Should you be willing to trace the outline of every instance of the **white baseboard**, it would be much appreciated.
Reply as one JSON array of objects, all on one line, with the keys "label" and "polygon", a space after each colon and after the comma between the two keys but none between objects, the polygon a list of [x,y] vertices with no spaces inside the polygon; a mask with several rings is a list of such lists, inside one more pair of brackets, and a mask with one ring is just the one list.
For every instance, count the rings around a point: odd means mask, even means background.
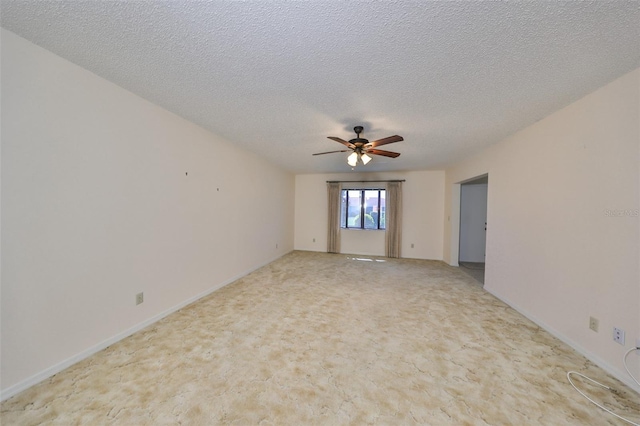
[{"label": "white baseboard", "polygon": [[201,293],[194,296],[154,316],[83,351],[28,378],[7,388],[0,391],[0,401],[4,401],[21,392],[45,380],[67,368],[81,361],[115,343],[141,330],[175,312],[187,306],[223,287],[274,261],[288,253],[277,256],[251,269],[241,273],[223,282],[217,284]]},{"label": "white baseboard", "polygon": [[586,349],[571,339],[556,330],[536,317],[512,302],[488,289],[485,286],[485,290],[514,309],[525,317],[539,326],[564,343],[568,345],[586,358],[629,387],[640,394],[640,388],[626,372],[613,366],[592,352]]}]

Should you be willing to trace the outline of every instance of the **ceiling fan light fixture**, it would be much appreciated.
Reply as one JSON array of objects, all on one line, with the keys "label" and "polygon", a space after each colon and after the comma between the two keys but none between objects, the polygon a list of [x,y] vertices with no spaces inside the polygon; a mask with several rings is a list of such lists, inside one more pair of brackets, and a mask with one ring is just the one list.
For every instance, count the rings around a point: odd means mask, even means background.
[{"label": "ceiling fan light fixture", "polygon": [[328,138],[345,146],[347,149],[338,150],[318,153],[312,155],[319,155],[352,151],[347,160],[348,165],[352,167],[356,167],[359,161],[364,165],[368,164],[372,158],[369,154],[383,156],[393,158],[400,156],[400,153],[383,150],[376,148],[379,146],[399,142],[405,140],[400,135],[395,135],[380,139],[370,142],[369,140],[359,137],[363,130],[363,126],[353,127],[357,137],[348,141],[337,137],[329,136]]},{"label": "ceiling fan light fixture", "polygon": [[351,167],[355,167],[357,164],[358,156],[356,152],[354,152],[349,155],[347,162]]}]

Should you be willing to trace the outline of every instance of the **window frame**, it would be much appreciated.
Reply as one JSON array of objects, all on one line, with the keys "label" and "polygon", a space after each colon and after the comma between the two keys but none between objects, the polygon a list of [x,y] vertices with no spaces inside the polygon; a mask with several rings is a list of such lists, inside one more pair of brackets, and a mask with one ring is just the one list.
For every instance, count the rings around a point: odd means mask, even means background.
[{"label": "window frame", "polygon": [[[381,209],[381,194],[384,193],[386,198],[386,188],[343,188],[341,195],[341,202],[340,211],[345,211],[344,218],[340,217],[340,228],[343,229],[357,230],[376,231],[386,231],[386,219],[383,227],[381,227],[382,210]],[[365,227],[365,217],[366,213],[365,206],[365,191],[377,191],[378,194],[377,199],[377,220],[374,228],[369,228]],[[349,226],[349,191],[360,191],[360,203],[359,210],[360,222],[359,226]],[[386,202],[385,204],[385,214],[386,212]]]}]

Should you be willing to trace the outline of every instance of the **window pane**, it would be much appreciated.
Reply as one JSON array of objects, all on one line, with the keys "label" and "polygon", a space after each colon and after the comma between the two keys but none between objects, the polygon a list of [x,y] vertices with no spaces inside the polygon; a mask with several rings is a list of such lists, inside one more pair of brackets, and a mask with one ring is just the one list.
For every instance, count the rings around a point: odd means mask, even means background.
[{"label": "window pane", "polygon": [[342,189],[341,194],[341,205],[340,222],[340,226],[344,228],[347,222],[346,223],[347,199],[347,191]]},{"label": "window pane", "polygon": [[377,229],[378,207],[378,200],[379,190],[364,190],[365,196],[364,206],[365,212],[365,218],[364,229]]},{"label": "window pane", "polygon": [[360,217],[361,203],[362,203],[361,196],[361,191],[353,190],[348,190],[348,201],[347,224],[348,227],[361,227]]},{"label": "window pane", "polygon": [[386,204],[385,199],[386,191],[381,189],[380,194],[380,229],[386,229],[385,225],[385,221],[386,217],[385,218]]}]

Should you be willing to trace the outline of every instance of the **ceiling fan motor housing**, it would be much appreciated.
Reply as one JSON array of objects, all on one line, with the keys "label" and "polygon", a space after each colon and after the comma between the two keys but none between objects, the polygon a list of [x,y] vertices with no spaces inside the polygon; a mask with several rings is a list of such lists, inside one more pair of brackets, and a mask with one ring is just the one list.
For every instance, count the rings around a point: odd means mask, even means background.
[{"label": "ceiling fan motor housing", "polygon": [[354,131],[357,135],[357,137],[349,141],[349,143],[356,145],[356,147],[361,147],[369,142],[367,139],[361,138],[360,137],[360,133],[364,132],[363,131],[363,127],[361,126],[354,126]]},{"label": "ceiling fan motor housing", "polygon": [[354,145],[355,145],[357,149],[361,149],[364,145],[368,144],[370,142],[366,139],[360,137],[360,133],[364,132],[363,131],[363,126],[355,126],[353,131],[357,134],[357,138],[352,139],[348,142]]}]

